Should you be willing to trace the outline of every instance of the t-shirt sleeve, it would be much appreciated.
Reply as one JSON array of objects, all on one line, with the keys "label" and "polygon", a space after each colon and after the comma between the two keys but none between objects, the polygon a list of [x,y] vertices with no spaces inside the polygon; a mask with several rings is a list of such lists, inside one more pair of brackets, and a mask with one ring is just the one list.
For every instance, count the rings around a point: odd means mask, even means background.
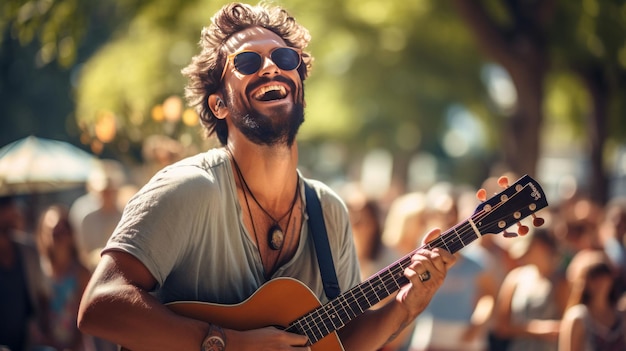
[{"label": "t-shirt sleeve", "polygon": [[210,188],[210,182],[191,166],[165,169],[152,178],[128,203],[120,221],[103,252],[118,250],[131,254],[143,263],[157,281],[161,285],[177,263],[185,254],[190,246],[196,245],[199,239],[192,236],[194,231],[192,227],[198,223],[197,213],[203,212],[193,206],[199,206],[201,202],[196,201]]}]

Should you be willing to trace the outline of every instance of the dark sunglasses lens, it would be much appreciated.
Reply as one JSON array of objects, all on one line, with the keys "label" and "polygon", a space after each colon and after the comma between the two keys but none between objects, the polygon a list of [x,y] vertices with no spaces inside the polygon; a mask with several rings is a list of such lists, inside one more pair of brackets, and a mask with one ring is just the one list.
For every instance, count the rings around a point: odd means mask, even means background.
[{"label": "dark sunglasses lens", "polygon": [[236,55],[233,61],[236,69],[240,72],[245,75],[249,75],[254,73],[258,71],[261,66],[262,62],[262,57],[258,53],[252,52],[243,52]]},{"label": "dark sunglasses lens", "polygon": [[278,48],[272,52],[271,57],[272,61],[282,70],[291,70],[295,69],[299,66],[300,62],[300,57],[297,51],[290,48]]}]

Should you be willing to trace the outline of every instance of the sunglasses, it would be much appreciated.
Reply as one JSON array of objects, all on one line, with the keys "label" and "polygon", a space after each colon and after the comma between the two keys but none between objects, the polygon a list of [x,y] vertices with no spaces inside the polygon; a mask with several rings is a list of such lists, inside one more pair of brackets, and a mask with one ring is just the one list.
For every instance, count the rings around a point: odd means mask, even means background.
[{"label": "sunglasses", "polygon": [[[254,51],[248,51],[244,50],[227,56],[226,62],[222,73],[220,81],[223,80],[229,62],[231,59],[237,71],[244,75],[250,75],[255,73],[263,66],[264,57],[260,54]],[[289,47],[281,47],[271,50],[269,57],[279,69],[288,71],[297,69],[301,63],[301,55],[300,51]]]}]

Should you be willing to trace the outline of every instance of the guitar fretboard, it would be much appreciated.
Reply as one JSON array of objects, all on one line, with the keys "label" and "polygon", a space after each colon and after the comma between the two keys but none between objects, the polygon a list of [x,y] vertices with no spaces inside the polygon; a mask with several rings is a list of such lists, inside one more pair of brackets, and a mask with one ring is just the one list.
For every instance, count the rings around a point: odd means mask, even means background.
[{"label": "guitar fretboard", "polygon": [[411,257],[419,250],[423,248],[431,249],[436,248],[441,248],[453,253],[458,251],[478,238],[480,234],[473,224],[472,219],[468,219],[445,232],[436,239],[404,256],[392,264],[358,285],[340,295],[328,303],[308,313],[290,324],[287,331],[305,335],[309,338],[309,343],[313,344],[320,340],[327,335],[341,328],[346,324],[379,302],[397,291],[403,286],[410,282],[404,275],[404,271],[411,263]]}]

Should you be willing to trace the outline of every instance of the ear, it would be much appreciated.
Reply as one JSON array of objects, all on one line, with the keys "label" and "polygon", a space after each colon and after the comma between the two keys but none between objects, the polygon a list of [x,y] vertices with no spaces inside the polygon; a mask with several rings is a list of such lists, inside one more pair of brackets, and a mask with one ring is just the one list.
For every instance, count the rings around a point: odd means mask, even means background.
[{"label": "ear", "polygon": [[208,98],[208,105],[214,115],[219,119],[223,119],[227,116],[228,112],[228,108],[227,108],[221,95],[217,94],[211,94]]}]

